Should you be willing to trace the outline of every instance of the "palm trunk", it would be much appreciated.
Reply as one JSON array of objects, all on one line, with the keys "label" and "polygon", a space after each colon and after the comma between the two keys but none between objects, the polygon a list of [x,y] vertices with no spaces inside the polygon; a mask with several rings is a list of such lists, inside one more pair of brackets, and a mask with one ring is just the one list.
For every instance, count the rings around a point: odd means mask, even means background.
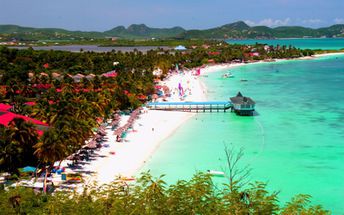
[{"label": "palm trunk", "polygon": [[49,171],[49,166],[47,169],[46,167],[45,174],[43,185],[43,192],[46,193],[47,193],[47,178]]},{"label": "palm trunk", "polygon": [[38,163],[38,165],[36,167],[35,174],[35,178],[34,182],[36,182],[38,177],[38,169],[40,165],[40,163]]}]

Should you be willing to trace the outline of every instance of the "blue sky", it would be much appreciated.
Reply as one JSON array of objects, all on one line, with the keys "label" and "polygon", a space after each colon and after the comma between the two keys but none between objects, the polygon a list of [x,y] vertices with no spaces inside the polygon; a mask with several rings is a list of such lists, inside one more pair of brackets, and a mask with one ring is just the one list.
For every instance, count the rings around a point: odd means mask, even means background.
[{"label": "blue sky", "polygon": [[54,27],[65,28],[71,30],[84,30],[105,31],[119,25],[127,26],[134,23],[139,24],[143,23],[151,27],[168,27],[179,26],[189,29],[203,29],[215,27],[236,21],[242,20],[251,25],[266,25],[272,27],[284,25],[298,25],[312,27],[322,27],[340,23],[344,24],[344,0],[234,0],[132,0],[17,0],[1,0],[0,5],[0,24],[15,24],[23,26],[42,27]]}]

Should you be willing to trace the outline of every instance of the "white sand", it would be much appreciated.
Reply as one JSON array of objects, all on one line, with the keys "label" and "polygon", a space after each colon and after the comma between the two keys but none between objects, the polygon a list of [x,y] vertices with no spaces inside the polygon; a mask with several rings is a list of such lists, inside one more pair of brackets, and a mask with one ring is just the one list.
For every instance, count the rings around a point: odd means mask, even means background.
[{"label": "white sand", "polygon": [[343,55],[344,53],[344,52],[333,52],[335,53],[331,53],[317,54],[313,56],[315,57],[319,57],[328,56],[339,55]]},{"label": "white sand", "polygon": [[[139,119],[134,122],[134,131],[129,130],[124,142],[116,142],[116,138],[113,134],[110,127],[106,128],[107,134],[105,143],[110,147],[102,147],[99,151],[95,151],[97,154],[96,159],[82,165],[82,169],[77,171],[86,172],[84,176],[86,184],[90,184],[95,182],[99,185],[113,181],[119,176],[126,177],[131,177],[135,175],[159,146],[162,141],[174,133],[176,129],[196,113],[150,110],[146,113],[142,113]],[[180,82],[183,87],[187,96],[182,98],[185,101],[204,101],[206,98],[202,83],[199,81],[199,77],[193,76],[190,71],[183,74],[175,74],[168,79],[161,83],[161,85],[166,85],[175,93],[167,100],[172,101],[180,101],[181,99],[176,90]],[[122,117],[121,124],[125,124],[128,117]],[[211,67],[215,71],[217,68]]]},{"label": "white sand", "polygon": [[[116,138],[110,128],[107,128],[107,136],[108,140],[103,144],[109,144],[108,148],[103,148],[97,152],[100,156],[95,160],[86,165],[84,165],[83,170],[94,172],[91,177],[85,177],[89,178],[86,183],[90,183],[97,182],[99,185],[113,181],[116,177],[121,176],[130,177],[134,175],[142,166],[159,145],[159,143],[170,135],[182,124],[190,117],[194,115],[193,113],[157,111],[156,110],[141,114],[139,119],[135,121],[134,128],[135,132],[131,130],[127,133],[126,141],[120,142],[115,141]],[[111,154],[110,152],[115,152],[115,154]]]}]

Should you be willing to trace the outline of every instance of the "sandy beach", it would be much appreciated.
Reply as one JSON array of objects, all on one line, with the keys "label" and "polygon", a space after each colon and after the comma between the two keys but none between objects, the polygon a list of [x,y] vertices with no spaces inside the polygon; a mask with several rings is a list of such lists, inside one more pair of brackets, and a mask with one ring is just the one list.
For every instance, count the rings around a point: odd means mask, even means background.
[{"label": "sandy beach", "polygon": [[[91,161],[84,162],[78,170],[73,171],[83,173],[85,184],[92,184],[96,183],[99,185],[109,183],[119,177],[125,177],[130,178],[136,175],[145,163],[159,146],[162,141],[174,133],[176,129],[196,113],[150,110],[144,110],[134,124],[133,129],[129,130],[125,140],[121,142],[116,142],[116,137],[113,133],[110,126],[106,127],[106,132],[105,141],[103,145],[107,146],[95,151],[95,155]],[[206,100],[204,85],[199,79],[199,77],[192,75],[193,71],[187,71],[182,73],[174,74],[159,84],[168,86],[171,91],[171,97],[165,98],[169,101],[202,101]],[[230,65],[216,65],[202,69],[203,74],[208,72],[217,71]],[[179,97],[177,90],[180,83],[185,91],[185,96]],[[121,124],[125,124],[129,117],[123,115],[121,119]],[[62,163],[68,169],[66,160]]]},{"label": "sandy beach", "polygon": [[[124,177],[131,178],[138,174],[143,165],[148,161],[155,150],[159,147],[160,143],[171,135],[185,122],[197,113],[150,110],[145,110],[135,122],[132,130],[129,131],[124,141],[120,142],[116,142],[116,137],[113,133],[109,125],[106,129],[105,141],[103,145],[107,146],[95,151],[95,155],[92,160],[82,164],[80,169],[72,171],[82,172],[85,184],[92,184],[96,183],[99,185],[109,183],[120,177]],[[196,70],[191,70],[173,74],[173,75],[158,84],[168,86],[171,91],[171,96],[166,98],[167,101],[206,101],[206,90],[205,86],[200,80],[199,76],[193,75]],[[201,68],[201,75],[221,70],[243,65],[245,64],[219,64]],[[183,86],[185,93],[185,97],[180,97],[177,92],[179,83]],[[129,117],[122,115],[121,124],[125,124]],[[67,162],[63,162],[65,168]]]}]

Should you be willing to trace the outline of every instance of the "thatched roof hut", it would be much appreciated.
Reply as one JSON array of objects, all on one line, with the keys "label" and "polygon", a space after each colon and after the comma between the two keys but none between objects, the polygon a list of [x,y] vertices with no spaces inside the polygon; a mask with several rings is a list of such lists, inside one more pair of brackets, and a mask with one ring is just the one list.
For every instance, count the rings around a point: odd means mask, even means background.
[{"label": "thatched roof hut", "polygon": [[230,100],[232,102],[234,111],[238,114],[241,115],[252,115],[254,110],[255,110],[255,104],[256,104],[250,97],[246,97],[241,94],[241,92],[237,92],[239,93],[235,97],[231,97]]}]

